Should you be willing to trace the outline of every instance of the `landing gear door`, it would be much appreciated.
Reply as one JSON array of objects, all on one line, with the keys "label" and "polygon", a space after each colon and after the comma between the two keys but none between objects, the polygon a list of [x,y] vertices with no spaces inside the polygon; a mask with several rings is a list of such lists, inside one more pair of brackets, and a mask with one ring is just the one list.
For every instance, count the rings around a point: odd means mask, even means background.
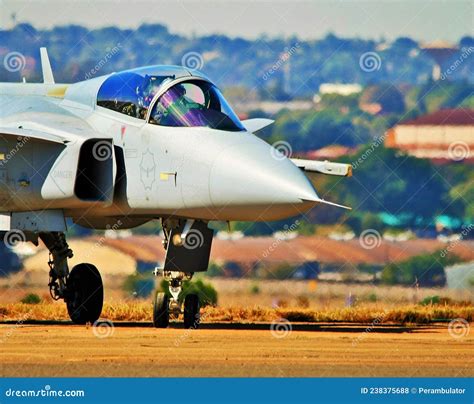
[{"label": "landing gear door", "polygon": [[164,269],[166,271],[180,271],[188,273],[195,272],[201,272],[206,271],[208,267],[211,247],[214,231],[208,228],[206,223],[202,222],[195,222],[183,240],[181,236],[184,227],[184,223],[171,231],[167,248]]}]

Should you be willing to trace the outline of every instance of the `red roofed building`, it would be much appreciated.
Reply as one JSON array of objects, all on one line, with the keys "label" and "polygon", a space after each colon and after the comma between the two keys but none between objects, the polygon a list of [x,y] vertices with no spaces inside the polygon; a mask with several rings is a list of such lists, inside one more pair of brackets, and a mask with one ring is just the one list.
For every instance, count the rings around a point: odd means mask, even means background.
[{"label": "red roofed building", "polygon": [[474,109],[445,109],[407,121],[403,122],[388,130],[386,134],[385,146],[402,150],[411,155],[420,158],[428,158],[439,162],[458,161],[474,163]]}]

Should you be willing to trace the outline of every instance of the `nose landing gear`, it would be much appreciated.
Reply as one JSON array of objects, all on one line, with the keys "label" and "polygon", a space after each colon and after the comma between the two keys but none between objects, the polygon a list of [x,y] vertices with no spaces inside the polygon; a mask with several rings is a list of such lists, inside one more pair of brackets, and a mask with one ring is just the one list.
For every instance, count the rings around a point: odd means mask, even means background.
[{"label": "nose landing gear", "polygon": [[197,328],[200,323],[200,307],[198,294],[188,294],[181,296],[183,280],[190,280],[195,272],[203,272],[207,270],[209,263],[209,259],[213,235],[214,231],[208,227],[207,223],[195,219],[180,220],[173,218],[162,218],[162,225],[164,236],[163,245],[166,251],[165,259],[162,268],[154,270],[155,275],[162,275],[169,283],[169,292],[167,298],[164,293],[156,293],[154,302],[153,323],[156,328],[166,328],[169,324],[169,318],[176,319],[183,314],[185,328]]},{"label": "nose landing gear", "polygon": [[169,291],[172,297],[170,298],[164,293],[160,292],[155,294],[153,316],[153,323],[156,328],[164,328],[168,327],[170,318],[174,319],[178,319],[181,313],[184,317],[184,324],[185,328],[197,328],[199,325],[199,312],[200,308],[198,295],[194,294],[185,295],[184,306],[178,298],[182,290],[182,284],[183,280],[190,280],[193,274],[176,271],[155,271],[155,275],[163,275],[165,279],[169,281]]}]

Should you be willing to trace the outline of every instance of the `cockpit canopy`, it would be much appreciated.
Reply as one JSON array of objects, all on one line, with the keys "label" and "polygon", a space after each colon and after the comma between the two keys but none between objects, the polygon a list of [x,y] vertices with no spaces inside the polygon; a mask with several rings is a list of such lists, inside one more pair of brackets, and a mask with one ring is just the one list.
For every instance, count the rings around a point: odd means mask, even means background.
[{"label": "cockpit canopy", "polygon": [[241,131],[246,130],[217,87],[201,76],[191,75],[186,69],[178,67],[163,67],[157,66],[126,71],[112,75],[104,81],[98,92],[97,105],[136,118],[146,120],[150,123],[162,126],[181,127],[207,127],[229,131]]}]

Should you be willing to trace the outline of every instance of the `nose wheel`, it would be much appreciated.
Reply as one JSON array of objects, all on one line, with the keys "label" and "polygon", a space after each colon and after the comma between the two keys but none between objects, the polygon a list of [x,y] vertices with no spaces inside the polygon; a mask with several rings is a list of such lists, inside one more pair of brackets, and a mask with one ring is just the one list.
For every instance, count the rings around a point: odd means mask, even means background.
[{"label": "nose wheel", "polygon": [[[164,271],[162,273],[165,279],[169,281],[169,290],[171,297],[161,292],[156,293],[154,301],[153,316],[153,324],[155,328],[168,328],[170,318],[174,319],[178,319],[180,314],[183,314],[185,328],[197,328],[199,324],[199,314],[200,310],[199,299],[196,294],[189,294],[185,296],[184,304],[180,303],[179,296],[182,290],[182,283],[184,279],[191,279],[192,275],[187,273],[174,271]],[[156,276],[160,272],[155,272]]]},{"label": "nose wheel", "polygon": [[169,324],[169,300],[168,296],[164,293],[156,293],[154,302],[153,317],[153,321],[154,327],[159,328],[167,328]]},{"label": "nose wheel", "polygon": [[184,328],[188,329],[193,328],[197,328],[199,324],[200,320],[200,310],[199,299],[196,294],[189,294],[185,297],[184,304]]}]

